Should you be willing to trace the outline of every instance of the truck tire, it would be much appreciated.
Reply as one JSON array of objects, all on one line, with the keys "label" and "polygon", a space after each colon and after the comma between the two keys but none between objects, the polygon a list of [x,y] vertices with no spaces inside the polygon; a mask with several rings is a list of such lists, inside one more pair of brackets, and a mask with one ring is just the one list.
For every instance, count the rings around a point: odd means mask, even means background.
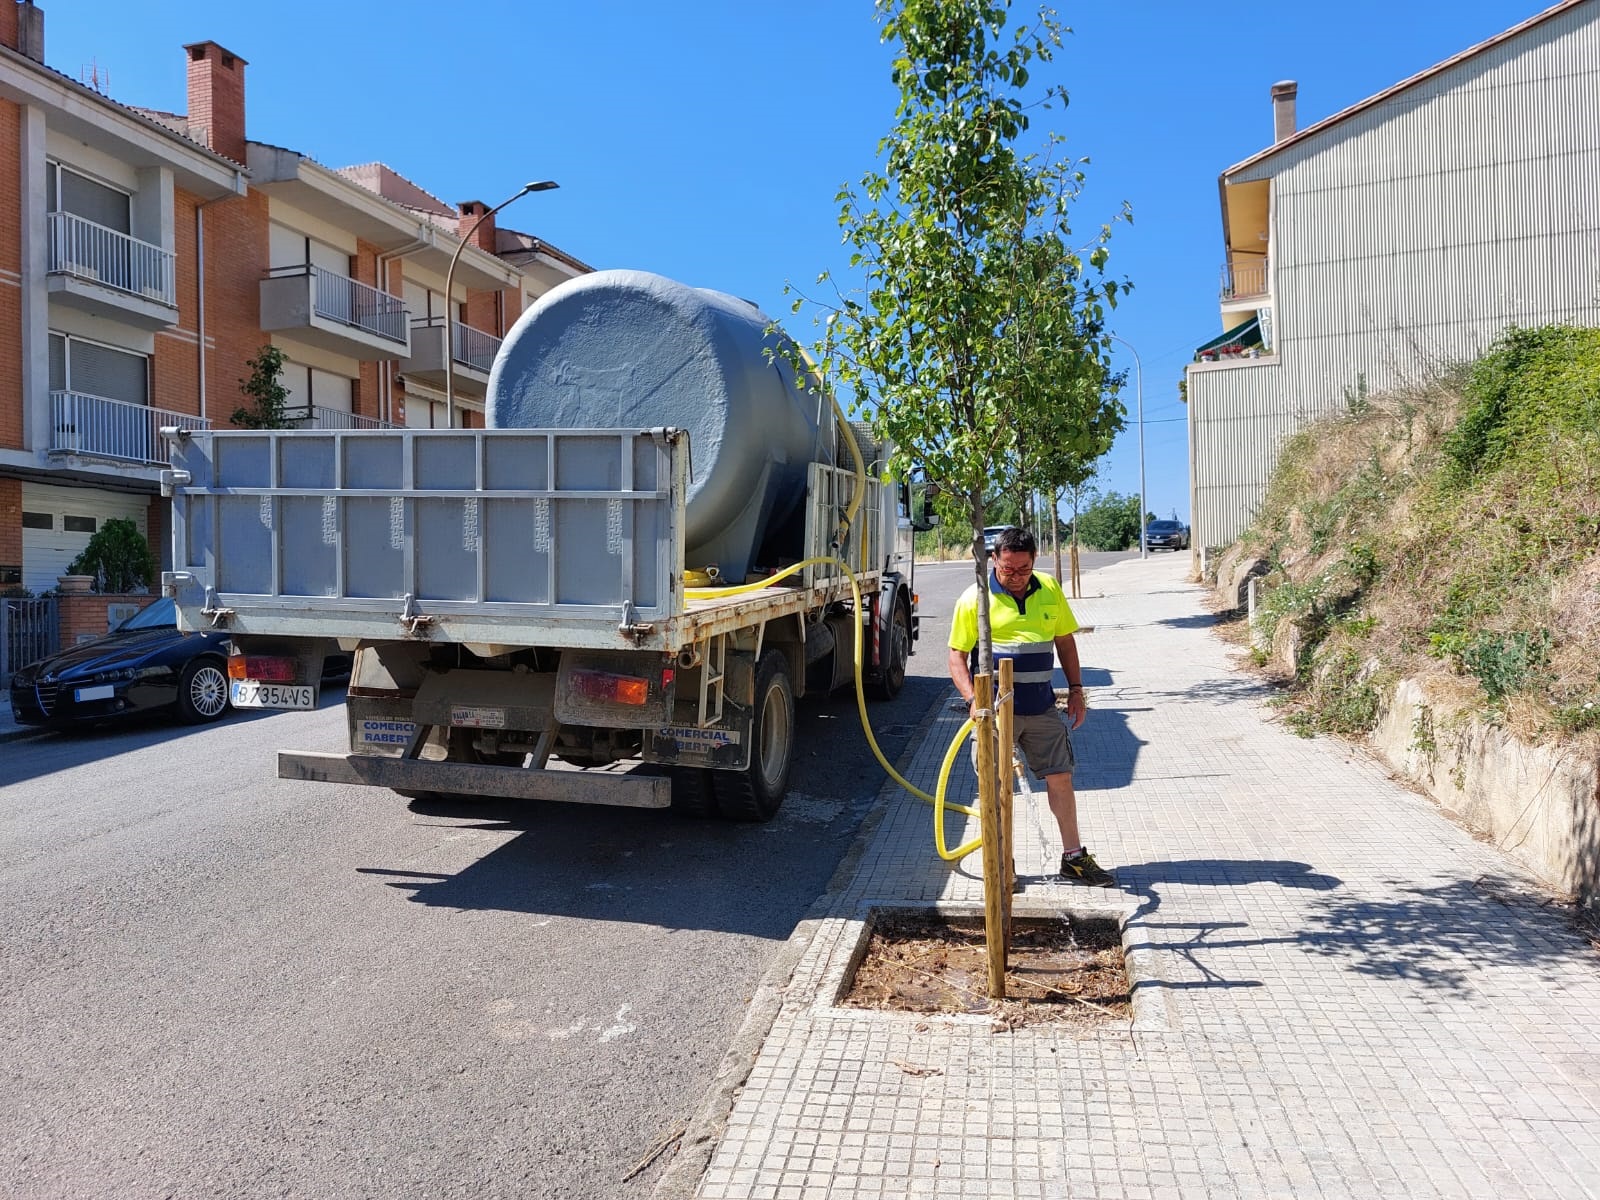
[{"label": "truck tire", "polygon": [[750,764],[744,771],[711,771],[718,812],[723,819],[741,822],[767,822],[779,812],[788,783],[793,760],[795,724],[795,703],[784,652],[776,650],[764,654],[757,664]]},{"label": "truck tire", "polygon": [[708,818],[716,816],[718,811],[711,780],[712,772],[704,768],[672,767],[669,772],[671,783],[671,807],[673,811],[690,818]]},{"label": "truck tire", "polygon": [[882,647],[884,662],[872,678],[868,690],[874,698],[887,701],[895,698],[904,687],[910,650],[911,637],[910,622],[904,605],[897,599],[894,603],[889,631]]}]

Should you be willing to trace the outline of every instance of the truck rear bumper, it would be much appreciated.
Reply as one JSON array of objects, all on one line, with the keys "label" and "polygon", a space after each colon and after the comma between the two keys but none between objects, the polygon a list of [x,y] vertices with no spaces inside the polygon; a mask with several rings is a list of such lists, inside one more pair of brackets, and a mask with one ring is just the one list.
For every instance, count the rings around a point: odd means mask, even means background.
[{"label": "truck rear bumper", "polygon": [[670,780],[664,777],[534,769],[419,760],[383,756],[280,751],[278,758],[278,778],[317,782],[370,785],[403,791],[434,792],[643,808],[668,808],[671,797]]}]

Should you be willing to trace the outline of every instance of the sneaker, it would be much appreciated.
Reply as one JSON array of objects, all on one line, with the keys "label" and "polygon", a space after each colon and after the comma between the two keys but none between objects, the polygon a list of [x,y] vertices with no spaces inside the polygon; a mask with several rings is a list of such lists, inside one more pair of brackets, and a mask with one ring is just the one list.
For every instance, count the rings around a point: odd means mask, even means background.
[{"label": "sneaker", "polygon": [[1086,848],[1071,856],[1064,854],[1061,859],[1060,876],[1063,882],[1094,887],[1115,887],[1117,883],[1114,875],[1100,866]]}]

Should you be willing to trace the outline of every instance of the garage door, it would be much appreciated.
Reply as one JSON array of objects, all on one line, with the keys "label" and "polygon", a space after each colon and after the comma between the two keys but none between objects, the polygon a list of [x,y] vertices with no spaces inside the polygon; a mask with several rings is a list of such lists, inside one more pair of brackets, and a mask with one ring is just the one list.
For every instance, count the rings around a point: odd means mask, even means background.
[{"label": "garage door", "polygon": [[147,534],[148,497],[134,494],[26,483],[22,486],[23,532],[23,585],[36,593],[57,588],[57,577],[66,573],[68,565],[84,550],[93,534],[107,519],[133,519],[141,534]]}]

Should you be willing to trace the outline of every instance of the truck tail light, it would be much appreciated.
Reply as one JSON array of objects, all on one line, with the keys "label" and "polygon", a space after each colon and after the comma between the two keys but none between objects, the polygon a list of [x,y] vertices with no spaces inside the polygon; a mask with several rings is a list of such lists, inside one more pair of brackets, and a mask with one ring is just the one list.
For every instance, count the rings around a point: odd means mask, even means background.
[{"label": "truck tail light", "polygon": [[618,703],[636,706],[643,706],[648,702],[649,684],[646,679],[592,670],[579,670],[573,672],[570,678],[571,685],[578,694],[589,700]]},{"label": "truck tail light", "polygon": [[267,682],[295,682],[297,676],[295,659],[286,657],[232,655],[228,661],[228,674],[231,679],[252,680]]}]

